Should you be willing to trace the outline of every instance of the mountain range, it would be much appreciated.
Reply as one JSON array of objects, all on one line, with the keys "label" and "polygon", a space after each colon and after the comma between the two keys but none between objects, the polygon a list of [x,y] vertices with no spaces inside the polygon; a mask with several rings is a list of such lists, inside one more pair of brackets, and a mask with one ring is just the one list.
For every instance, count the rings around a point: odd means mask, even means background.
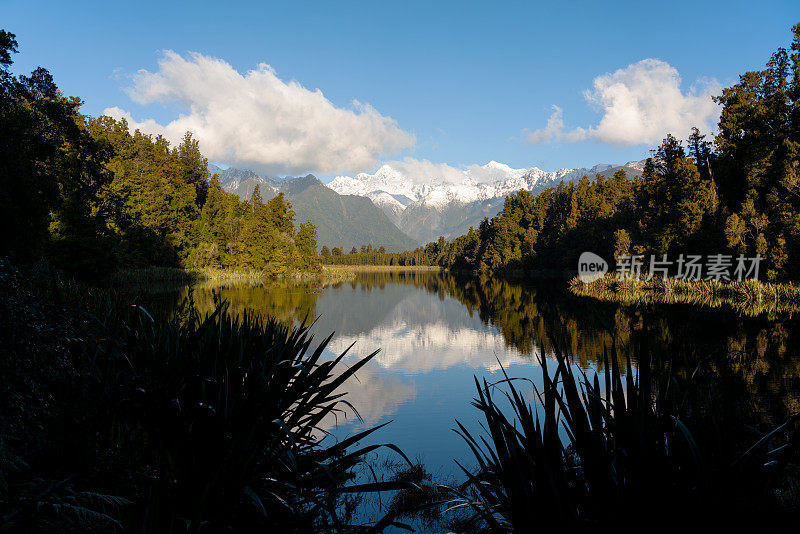
[{"label": "mountain range", "polygon": [[388,251],[402,251],[416,248],[416,242],[400,230],[370,199],[360,196],[340,194],[329,188],[312,174],[301,177],[280,178],[259,175],[253,171],[231,168],[223,169],[209,164],[209,171],[219,176],[220,183],[225,190],[236,194],[242,199],[249,199],[256,185],[265,201],[282,192],[292,204],[297,224],[310,219],[317,227],[318,233],[317,246],[340,247],[347,252],[354,246],[358,248],[364,244],[371,244],[376,247],[384,246]]},{"label": "mountain range", "polygon": [[327,186],[341,194],[357,195],[371,199],[400,229],[420,243],[432,241],[441,236],[451,238],[466,233],[471,225],[476,227],[484,217],[494,217],[502,209],[506,195],[525,188],[535,194],[548,187],[559,183],[577,180],[584,176],[593,177],[600,175],[610,176],[622,168],[631,177],[641,174],[644,167],[644,160],[619,165],[599,164],[589,168],[565,169],[547,172],[535,167],[524,169],[515,169],[504,164],[492,161],[482,166],[476,166],[460,171],[460,176],[437,180],[426,177],[415,179],[389,165],[384,165],[374,174],[361,173],[353,177],[337,177]]},{"label": "mountain range", "polygon": [[252,171],[229,168],[224,170],[210,165],[211,172],[219,175],[221,185],[241,198],[248,199],[257,183],[265,200],[282,191],[291,202],[298,222],[309,219],[318,226],[318,244],[346,248],[369,243],[376,247],[383,245],[389,250],[398,251],[411,249],[442,236],[449,239],[466,233],[471,226],[476,227],[484,217],[494,217],[502,209],[506,195],[525,188],[535,194],[550,186],[579,179],[583,177],[610,176],[622,168],[631,177],[641,174],[644,164],[643,160],[629,162],[623,165],[599,164],[589,168],[565,169],[548,172],[535,167],[518,169],[493,161],[481,166],[473,166],[450,174],[447,178],[409,176],[399,166],[383,165],[374,174],[360,173],[353,177],[339,175],[326,185],[312,175],[297,178],[262,176]]}]

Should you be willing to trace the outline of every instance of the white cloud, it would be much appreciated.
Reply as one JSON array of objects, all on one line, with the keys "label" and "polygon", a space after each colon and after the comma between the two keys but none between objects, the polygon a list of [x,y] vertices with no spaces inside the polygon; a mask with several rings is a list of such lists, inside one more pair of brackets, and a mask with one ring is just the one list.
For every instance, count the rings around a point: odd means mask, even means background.
[{"label": "white cloud", "polygon": [[295,81],[283,82],[269,65],[263,63],[242,75],[225,61],[195,53],[183,57],[172,51],[166,51],[160,61],[158,72],[140,71],[133,77],[133,86],[127,90],[129,95],[137,104],[176,103],[187,111],[164,126],[151,119],[136,122],[128,112],[116,107],[105,109],[104,115],[127,119],[132,130],[137,128],[146,133],[162,135],[173,143],[178,142],[186,131],[191,131],[199,141],[201,149],[208,159],[277,174],[310,172],[327,173],[357,171],[373,167],[380,156],[397,152],[414,144],[414,136],[398,127],[397,123],[369,105],[354,100],[350,109],[336,107],[318,90],[308,90]]},{"label": "white cloud", "polygon": [[553,112],[549,118],[546,127],[529,133],[527,137],[527,141],[532,144],[540,144],[553,142],[559,140],[564,134],[563,110],[557,106],[553,104]]},{"label": "white cloud", "polygon": [[697,80],[684,94],[681,89],[681,78],[677,70],[666,62],[656,59],[645,59],[625,68],[596,77],[592,89],[584,92],[584,98],[603,115],[598,125],[585,128],[579,127],[569,131],[565,131],[562,110],[555,105],[546,127],[529,133],[526,140],[530,143],[573,142],[592,140],[611,144],[630,145],[644,143],[653,145],[659,143],[669,132],[679,136],[687,134],[691,127],[696,126],[704,131],[713,131],[718,120],[720,109],[710,98],[721,91],[721,85],[714,79]]}]

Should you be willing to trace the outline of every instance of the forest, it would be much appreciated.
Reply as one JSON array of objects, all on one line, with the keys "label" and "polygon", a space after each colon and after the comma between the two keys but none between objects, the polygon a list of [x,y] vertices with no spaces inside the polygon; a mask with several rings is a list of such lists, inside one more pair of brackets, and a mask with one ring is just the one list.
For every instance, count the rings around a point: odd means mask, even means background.
[{"label": "forest", "polygon": [[442,236],[438,241],[429,243],[423,247],[419,247],[413,250],[397,253],[387,252],[383,246],[374,248],[372,244],[363,244],[359,250],[354,247],[346,253],[339,247],[330,248],[323,246],[320,251],[320,261],[325,265],[375,265],[398,266],[436,266],[440,257],[440,253],[445,249],[446,243]]},{"label": "forest", "polygon": [[14,35],[4,30],[0,33],[0,106],[0,218],[8,237],[0,243],[0,255],[9,257],[14,263],[25,263],[42,258],[72,276],[97,282],[118,269],[158,266],[188,269],[207,267],[254,269],[269,275],[308,269],[316,262],[316,227],[307,221],[295,226],[295,213],[282,193],[266,202],[256,193],[246,203],[221,188],[216,177],[209,174],[206,158],[200,152],[197,140],[188,132],[177,147],[162,138],[129,131],[128,123],[103,116],[95,118],[80,114],[81,99],[63,96],[47,69],[39,68],[28,76],[11,74],[12,56],[18,45]]},{"label": "forest", "polygon": [[715,100],[721,107],[719,130],[711,143],[695,128],[684,143],[669,134],[654,152],[640,175],[632,178],[621,171],[610,178],[582,179],[576,183],[561,183],[536,195],[524,190],[508,196],[499,215],[447,243],[439,259],[440,266],[458,270],[498,273],[516,270],[574,270],[581,251],[592,251],[609,260],[628,254],[657,255],[741,253],[749,257],[762,256],[762,271],[768,280],[798,280],[800,269],[800,25],[795,25],[789,50],[780,48],[772,55],[763,70],[744,73],[737,84],[723,90]]}]

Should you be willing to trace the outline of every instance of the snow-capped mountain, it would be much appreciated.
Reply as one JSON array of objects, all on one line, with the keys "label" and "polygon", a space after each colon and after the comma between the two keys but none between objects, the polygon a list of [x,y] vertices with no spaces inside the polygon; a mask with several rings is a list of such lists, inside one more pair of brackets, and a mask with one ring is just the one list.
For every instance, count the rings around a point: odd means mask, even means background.
[{"label": "snow-capped mountain", "polygon": [[272,177],[264,177],[250,170],[246,170],[233,168],[222,169],[210,163],[208,166],[210,173],[218,175],[221,183],[224,189],[237,195],[244,200],[249,199],[256,185],[258,185],[262,198],[266,200],[273,197],[278,193],[280,182],[276,179]]},{"label": "snow-capped mountain", "polygon": [[506,165],[493,161],[477,169],[481,176],[476,176],[476,169],[466,169],[455,180],[451,177],[434,177],[421,183],[415,183],[415,180],[390,165],[382,165],[375,174],[360,173],[354,177],[338,176],[327,185],[341,194],[349,194],[368,197],[381,204],[405,208],[414,201],[433,207],[443,207],[453,202],[468,203],[504,195],[521,188],[525,185],[523,177],[528,173],[528,169],[514,169]]},{"label": "snow-capped mountain", "polygon": [[450,238],[465,232],[471,226],[476,226],[482,218],[495,216],[502,208],[504,197],[521,189],[536,192],[560,182],[576,180],[584,176],[610,175],[622,168],[631,176],[641,173],[645,162],[629,162],[624,165],[598,164],[591,168],[565,169],[549,172],[534,167],[527,169],[517,169],[495,161],[491,161],[485,165],[458,169],[449,168],[438,176],[408,176],[398,166],[384,165],[373,174],[361,173],[353,177],[338,176],[327,185],[339,194],[355,195],[369,198],[403,231],[421,243],[435,239],[440,235]]}]

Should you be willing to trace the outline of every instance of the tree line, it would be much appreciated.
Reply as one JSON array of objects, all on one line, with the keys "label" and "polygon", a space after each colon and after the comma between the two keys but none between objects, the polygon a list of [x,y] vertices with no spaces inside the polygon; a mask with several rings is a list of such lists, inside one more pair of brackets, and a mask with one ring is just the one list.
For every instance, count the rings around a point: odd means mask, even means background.
[{"label": "tree line", "polygon": [[794,26],[790,49],[778,48],[762,70],[744,73],[737,84],[723,90],[714,100],[722,106],[718,130],[712,144],[695,127],[685,144],[669,134],[647,161],[641,175],[631,179],[621,169],[612,178],[599,177],[551,187],[536,195],[523,190],[508,196],[500,214],[447,243],[439,260],[443,267],[485,272],[497,272],[513,269],[574,269],[581,251],[592,251],[608,259],[630,254],[677,256],[681,254],[761,256],[762,273],[770,280],[800,279],[800,119],[800,24]]},{"label": "tree line", "polygon": [[375,265],[398,266],[430,266],[439,265],[446,242],[443,237],[436,242],[432,242],[413,250],[396,253],[387,252],[384,246],[374,248],[372,244],[366,244],[361,246],[360,250],[354,246],[349,252],[345,253],[341,247],[330,249],[326,246],[321,247],[320,260],[323,264],[332,265]]},{"label": "tree line", "polygon": [[128,123],[104,116],[93,118],[80,113],[81,99],[63,96],[47,69],[39,67],[29,76],[11,74],[10,69],[18,45],[14,35],[0,29],[0,187],[0,221],[9,238],[0,243],[0,253],[22,263],[43,258],[75,276],[96,280],[117,269],[153,266],[239,268],[259,269],[271,274],[306,269],[316,262],[316,229],[310,221],[295,226],[295,213],[282,193],[265,203],[257,192],[246,202],[222,189],[216,176],[211,176],[196,139],[188,132],[177,146],[171,147],[166,138],[129,131]]}]

